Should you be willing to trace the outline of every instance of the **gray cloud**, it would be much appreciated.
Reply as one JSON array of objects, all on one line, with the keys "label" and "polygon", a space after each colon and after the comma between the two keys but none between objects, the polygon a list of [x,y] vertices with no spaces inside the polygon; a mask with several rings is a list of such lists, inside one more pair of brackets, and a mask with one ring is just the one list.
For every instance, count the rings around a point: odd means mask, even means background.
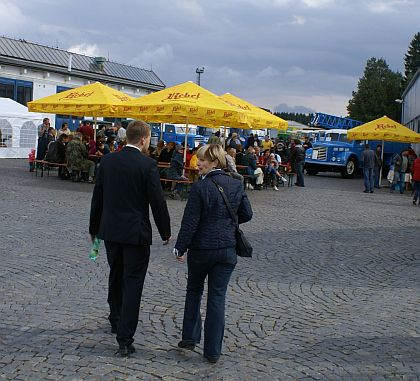
[{"label": "gray cloud", "polygon": [[195,80],[195,67],[205,66],[201,84],[216,93],[230,92],[260,106],[272,109],[277,105],[304,106],[314,110],[342,115],[346,114],[346,106],[368,59],[373,56],[385,58],[393,70],[402,70],[403,57],[413,36],[418,30],[419,2],[412,0],[217,0],[210,1],[188,0],[162,0],[146,1],[122,0],[114,4],[96,0],[86,1],[58,2],[47,0],[34,0],[30,2],[22,0],[0,1],[0,11],[4,10],[13,16],[14,23],[1,22],[9,18],[0,12],[0,34],[53,46],[57,44],[64,49],[82,47],[109,57],[115,61],[152,69],[169,86],[188,80]]}]

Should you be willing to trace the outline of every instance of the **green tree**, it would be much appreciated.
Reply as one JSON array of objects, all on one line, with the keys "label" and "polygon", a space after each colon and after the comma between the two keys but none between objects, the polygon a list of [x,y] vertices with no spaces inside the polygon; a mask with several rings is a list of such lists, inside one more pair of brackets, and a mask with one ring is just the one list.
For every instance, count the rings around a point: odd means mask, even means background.
[{"label": "green tree", "polygon": [[420,32],[414,36],[411,42],[407,52],[404,59],[405,70],[403,82],[403,88],[405,89],[417,71],[420,67]]},{"label": "green tree", "polygon": [[365,68],[363,77],[359,79],[357,91],[353,91],[352,96],[347,107],[350,117],[363,122],[367,122],[385,115],[397,121],[400,121],[401,111],[400,105],[395,102],[395,99],[400,98],[402,77],[401,73],[390,70],[384,58],[377,59],[373,57],[368,60]]}]

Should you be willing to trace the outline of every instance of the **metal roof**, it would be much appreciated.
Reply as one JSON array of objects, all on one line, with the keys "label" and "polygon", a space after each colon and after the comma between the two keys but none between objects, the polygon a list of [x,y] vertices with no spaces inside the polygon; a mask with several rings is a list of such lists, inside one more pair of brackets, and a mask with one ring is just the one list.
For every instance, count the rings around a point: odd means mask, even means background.
[{"label": "metal roof", "polygon": [[404,98],[408,92],[420,76],[420,67],[416,72],[411,80],[404,91],[402,95],[402,98]]},{"label": "metal roof", "polygon": [[20,60],[29,63],[33,63],[35,67],[38,65],[43,68],[47,65],[51,66],[52,70],[55,68],[67,71],[69,63],[70,55],[72,59],[71,69],[79,74],[83,72],[92,76],[103,76],[112,77],[132,82],[134,81],[155,89],[165,88],[164,84],[152,70],[148,70],[109,61],[105,61],[102,69],[95,64],[94,57],[73,53],[59,49],[28,42],[24,40],[18,40],[0,36],[0,58],[7,58]]}]

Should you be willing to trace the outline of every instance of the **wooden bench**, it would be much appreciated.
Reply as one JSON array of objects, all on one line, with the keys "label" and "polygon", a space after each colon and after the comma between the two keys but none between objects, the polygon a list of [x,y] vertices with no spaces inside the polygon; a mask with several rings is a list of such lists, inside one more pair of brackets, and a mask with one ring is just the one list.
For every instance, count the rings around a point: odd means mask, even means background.
[{"label": "wooden bench", "polygon": [[35,168],[35,173],[37,177],[38,175],[38,169],[42,170],[41,171],[40,177],[43,177],[45,168],[47,171],[47,177],[49,177],[49,173],[51,168],[60,168],[60,167],[64,168],[68,167],[66,163],[58,163],[50,162],[43,160],[34,160]]},{"label": "wooden bench", "polygon": [[188,198],[188,194],[189,186],[194,183],[193,182],[189,180],[180,180],[164,178],[160,178],[160,181],[163,183],[167,182],[177,184],[182,184],[183,186],[183,191],[180,192],[181,200],[186,200],[184,199]]}]

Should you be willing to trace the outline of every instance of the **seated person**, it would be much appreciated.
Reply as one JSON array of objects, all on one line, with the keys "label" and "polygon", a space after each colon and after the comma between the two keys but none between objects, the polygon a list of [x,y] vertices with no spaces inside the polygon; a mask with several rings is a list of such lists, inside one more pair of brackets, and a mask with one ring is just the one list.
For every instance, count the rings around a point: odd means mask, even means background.
[{"label": "seated person", "polygon": [[236,152],[235,161],[236,165],[242,165],[242,160],[244,155],[243,152],[243,148],[241,144],[238,144],[236,147]]},{"label": "seated person", "polygon": [[197,155],[198,147],[194,147],[196,148],[193,148],[191,157],[189,165],[190,171],[189,169],[188,176],[189,180],[194,182],[198,180],[198,159]]},{"label": "seated person", "polygon": [[117,148],[116,137],[114,136],[109,136],[106,141],[106,145],[108,148],[110,152],[115,152]]},{"label": "seated person", "polygon": [[165,162],[170,163],[170,162],[176,146],[176,143],[174,142],[169,142],[161,151],[159,157],[159,162]]},{"label": "seated person", "polygon": [[66,150],[67,155],[68,167],[70,171],[78,171],[88,173],[88,182],[93,182],[93,178],[95,169],[95,162],[88,160],[88,152],[85,146],[82,142],[81,137],[79,133],[74,136],[73,140],[68,143]]},{"label": "seated person", "polygon": [[262,169],[257,167],[257,163],[255,153],[255,147],[250,147],[247,149],[247,153],[242,160],[242,164],[247,167],[247,174],[250,176],[251,182],[256,186],[252,189],[261,190],[264,175]]},{"label": "seated person", "polygon": [[[169,168],[166,168],[162,171],[164,176],[168,179],[175,180],[188,180],[188,178],[183,175],[184,163],[184,147],[181,145],[176,145],[174,152],[172,156]],[[169,196],[174,199],[176,195],[182,188],[181,184],[172,183],[171,188],[171,193]]]},{"label": "seated person", "polygon": [[110,153],[110,151],[108,147],[105,143],[105,141],[103,138],[99,138],[101,139],[98,139],[95,146],[90,149],[89,154],[90,155],[103,156],[109,153]]},{"label": "seated person", "polygon": [[238,173],[235,162],[236,150],[235,148],[229,147],[227,151],[226,157],[227,167],[225,170],[230,176],[239,180],[243,183],[243,176]]},{"label": "seated person", "polygon": [[268,177],[270,178],[273,188],[274,186],[274,190],[278,191],[277,183],[279,180],[283,183],[287,181],[281,174],[279,171],[279,164],[275,157],[275,153],[271,153],[273,154],[270,154],[267,160],[265,172]]},{"label": "seated person", "polygon": [[264,166],[267,164],[267,159],[268,159],[270,155],[270,151],[269,149],[265,149],[263,155],[258,157],[258,164]]}]

